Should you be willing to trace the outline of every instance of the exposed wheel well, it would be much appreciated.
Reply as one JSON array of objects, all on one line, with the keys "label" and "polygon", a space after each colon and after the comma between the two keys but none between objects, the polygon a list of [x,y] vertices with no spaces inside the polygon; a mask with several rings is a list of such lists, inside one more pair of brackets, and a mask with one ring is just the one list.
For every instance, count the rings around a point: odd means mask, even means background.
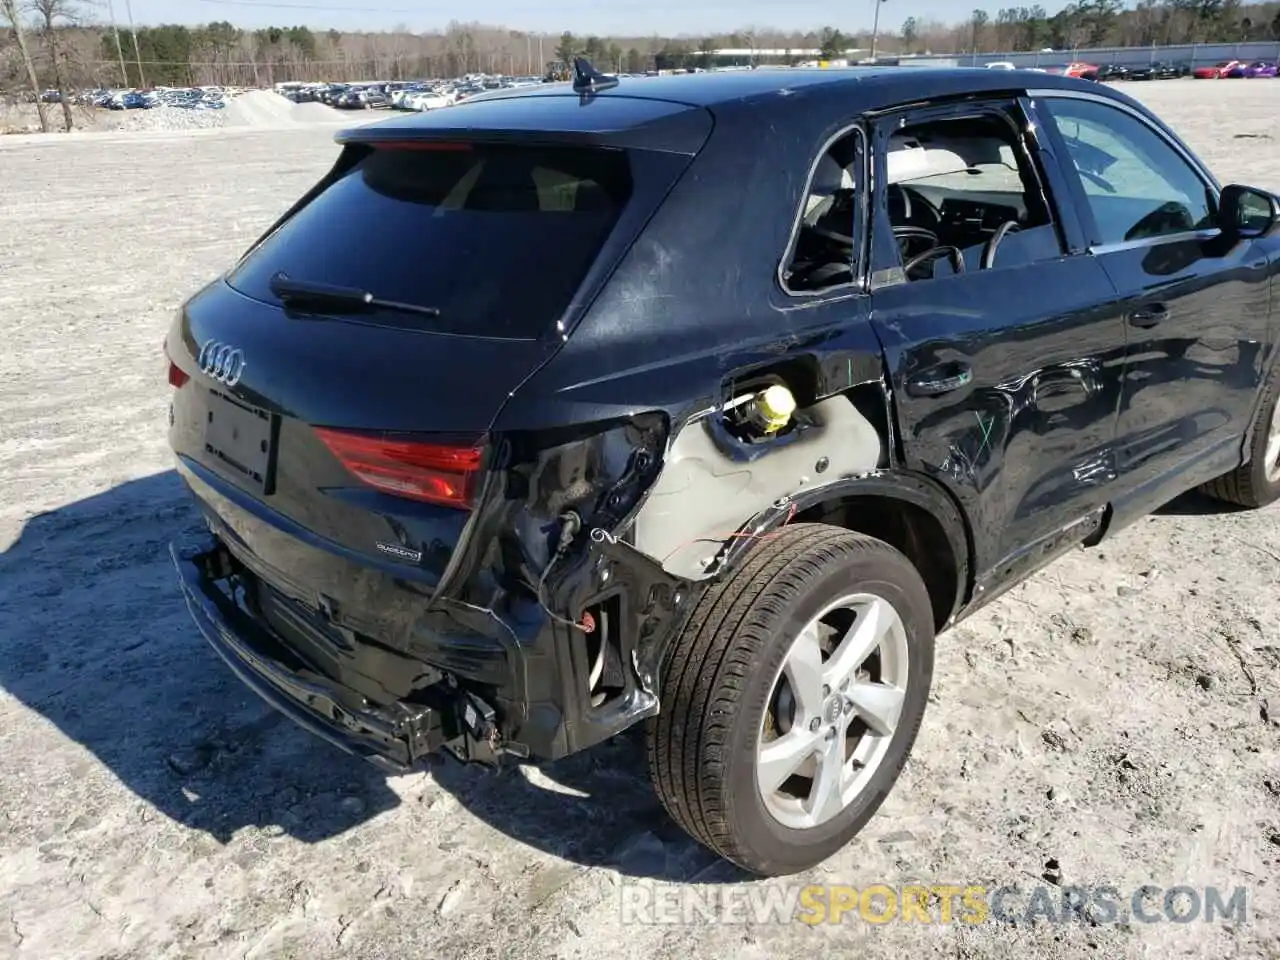
[{"label": "exposed wheel well", "polygon": [[926,509],[904,500],[874,495],[855,495],[817,505],[799,514],[795,521],[826,523],[871,536],[888,543],[904,554],[918,570],[929,592],[936,628],[941,630],[953,613],[958,593],[959,563],[942,523]]}]

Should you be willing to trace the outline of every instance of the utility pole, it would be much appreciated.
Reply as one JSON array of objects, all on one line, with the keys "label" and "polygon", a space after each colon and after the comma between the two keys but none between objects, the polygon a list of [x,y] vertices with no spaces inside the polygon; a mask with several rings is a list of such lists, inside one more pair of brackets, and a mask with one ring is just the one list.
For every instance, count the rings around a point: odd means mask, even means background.
[{"label": "utility pole", "polygon": [[142,63],[139,44],[132,14],[130,0],[125,0],[126,12],[135,50],[135,57],[139,73],[139,89],[146,89],[146,83]]},{"label": "utility pole", "polygon": [[121,71],[122,83],[125,87],[128,87],[128,78],[118,26],[114,13],[112,0],[107,0],[108,11]]},{"label": "utility pole", "polygon": [[874,61],[876,57],[878,39],[880,11],[881,5],[887,0],[872,0],[875,6],[874,8],[873,29],[870,52],[870,59]]}]

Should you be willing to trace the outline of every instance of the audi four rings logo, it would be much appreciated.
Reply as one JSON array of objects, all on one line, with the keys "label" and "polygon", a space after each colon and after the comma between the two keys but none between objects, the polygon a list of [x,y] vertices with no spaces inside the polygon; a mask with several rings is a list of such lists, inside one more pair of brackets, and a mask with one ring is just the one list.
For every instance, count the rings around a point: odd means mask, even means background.
[{"label": "audi four rings logo", "polygon": [[201,347],[198,357],[198,365],[203,373],[228,387],[233,387],[240,381],[246,364],[242,351],[230,345],[210,340]]}]

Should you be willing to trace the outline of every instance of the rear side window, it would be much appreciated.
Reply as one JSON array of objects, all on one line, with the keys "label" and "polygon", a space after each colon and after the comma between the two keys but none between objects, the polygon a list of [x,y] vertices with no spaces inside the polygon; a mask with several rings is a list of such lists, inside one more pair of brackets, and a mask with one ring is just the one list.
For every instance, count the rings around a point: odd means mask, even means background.
[{"label": "rear side window", "polygon": [[269,283],[279,271],[293,279],[360,289],[380,299],[436,308],[440,317],[412,320],[443,332],[489,337],[522,339],[539,337],[562,315],[630,198],[632,183],[627,153],[618,150],[453,143],[406,142],[377,146],[350,146],[366,154],[257,247],[228,278],[232,286],[251,297],[275,303]]}]

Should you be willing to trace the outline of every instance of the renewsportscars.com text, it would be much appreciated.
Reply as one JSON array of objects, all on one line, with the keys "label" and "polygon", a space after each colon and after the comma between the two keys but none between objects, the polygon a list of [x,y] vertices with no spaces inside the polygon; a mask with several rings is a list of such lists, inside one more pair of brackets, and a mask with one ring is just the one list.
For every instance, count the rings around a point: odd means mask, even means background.
[{"label": "renewsportscars.com text", "polygon": [[905,923],[927,924],[1040,923],[1129,924],[1247,922],[1248,888],[1141,885],[1126,891],[1114,886],[990,886],[969,884],[847,885],[783,885],[685,888],[636,882],[622,885],[620,908],[622,923],[682,925],[711,923],[804,924],[813,926],[857,922],[872,924]]}]

